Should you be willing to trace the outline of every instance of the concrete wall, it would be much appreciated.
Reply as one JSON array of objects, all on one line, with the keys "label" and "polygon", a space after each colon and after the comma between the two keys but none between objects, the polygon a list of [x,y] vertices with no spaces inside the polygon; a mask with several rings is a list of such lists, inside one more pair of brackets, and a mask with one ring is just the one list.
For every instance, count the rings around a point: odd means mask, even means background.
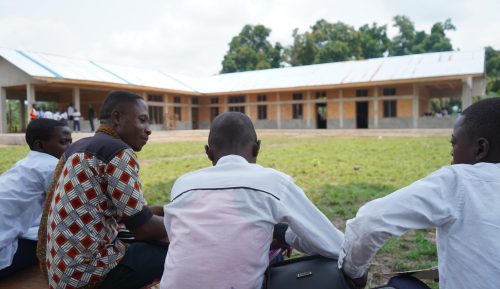
[{"label": "concrete wall", "polygon": [[418,122],[418,128],[453,128],[456,118],[455,116],[447,116],[445,117],[419,117]]}]

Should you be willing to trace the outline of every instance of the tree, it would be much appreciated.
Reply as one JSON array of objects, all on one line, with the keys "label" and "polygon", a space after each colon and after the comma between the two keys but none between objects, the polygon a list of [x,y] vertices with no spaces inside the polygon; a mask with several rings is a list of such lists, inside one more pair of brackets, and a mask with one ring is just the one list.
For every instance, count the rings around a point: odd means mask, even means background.
[{"label": "tree", "polygon": [[491,47],[486,47],[485,50],[486,57],[485,58],[487,75],[488,77],[488,81],[487,90],[490,92],[494,92],[500,95],[500,50],[496,50]]},{"label": "tree", "polygon": [[262,25],[258,25],[254,26],[250,25],[245,25],[239,35],[232,38],[231,42],[229,44],[229,50],[224,57],[222,64],[222,73],[264,69],[271,68],[280,67],[283,61],[283,47],[278,41],[274,46],[266,39],[270,34],[271,30]]},{"label": "tree", "polygon": [[393,18],[394,24],[393,26],[398,28],[399,34],[393,38],[390,46],[389,53],[392,56],[414,54],[430,52],[449,51],[453,50],[451,41],[446,35],[446,31],[455,30],[455,26],[452,24],[450,19],[448,19],[444,22],[437,22],[432,26],[430,35],[423,31],[416,31],[413,22],[406,16],[397,15]]},{"label": "tree", "polygon": [[360,27],[358,31],[359,31],[362,58],[366,59],[373,58],[383,57],[385,52],[389,49],[390,40],[387,35],[387,25],[379,26],[378,27],[377,23],[372,23],[371,27],[367,24]]}]

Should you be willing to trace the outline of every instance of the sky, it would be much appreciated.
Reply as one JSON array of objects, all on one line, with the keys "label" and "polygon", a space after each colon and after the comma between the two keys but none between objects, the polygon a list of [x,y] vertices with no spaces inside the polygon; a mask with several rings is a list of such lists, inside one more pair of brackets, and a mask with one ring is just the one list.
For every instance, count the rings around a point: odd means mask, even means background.
[{"label": "sky", "polygon": [[368,23],[387,24],[389,37],[393,37],[397,31],[392,27],[394,15],[406,15],[414,22],[416,29],[429,32],[433,24],[450,18],[457,30],[448,33],[454,47],[463,51],[477,50],[489,45],[500,50],[500,16],[500,0],[343,0],[175,0],[79,0],[0,0],[0,47],[86,59],[113,64],[143,68],[160,69],[165,72],[200,77],[220,73],[222,61],[232,37],[236,36],[246,24],[262,24],[271,29],[269,40],[273,43],[278,41],[285,46],[293,44],[292,32],[296,27],[300,33],[307,31],[317,20],[324,19],[332,23],[340,21],[358,27]]}]

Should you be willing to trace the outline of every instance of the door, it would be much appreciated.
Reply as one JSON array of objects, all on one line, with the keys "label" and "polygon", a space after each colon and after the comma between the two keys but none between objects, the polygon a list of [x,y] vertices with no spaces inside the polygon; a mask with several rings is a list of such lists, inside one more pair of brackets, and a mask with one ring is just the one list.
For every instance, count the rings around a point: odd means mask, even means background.
[{"label": "door", "polygon": [[191,109],[192,127],[192,129],[199,129],[199,121],[198,108],[196,107]]},{"label": "door", "polygon": [[360,102],[356,102],[356,127],[359,128],[368,128],[368,102],[366,101],[358,101]]},{"label": "door", "polygon": [[325,103],[320,103],[316,104],[316,128],[319,129],[326,129],[327,127],[327,104]]}]

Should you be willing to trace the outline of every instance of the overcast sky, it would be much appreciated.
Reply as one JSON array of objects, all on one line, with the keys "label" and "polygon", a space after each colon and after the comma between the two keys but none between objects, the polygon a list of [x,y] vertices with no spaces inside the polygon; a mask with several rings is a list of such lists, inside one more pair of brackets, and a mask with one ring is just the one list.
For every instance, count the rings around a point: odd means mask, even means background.
[{"label": "overcast sky", "polygon": [[292,30],[297,27],[300,33],[306,31],[319,19],[335,22],[340,21],[358,27],[364,24],[375,22],[388,25],[390,38],[396,33],[392,25],[392,17],[396,15],[408,15],[414,23],[417,29],[429,32],[432,24],[450,18],[458,30],[448,33],[456,50],[476,50],[488,45],[500,50],[500,0],[347,0],[178,0],[30,0],[0,0],[0,47],[10,48],[96,60],[109,63],[137,67],[161,69],[166,72],[195,76],[206,76],[216,74],[221,70],[221,62],[232,37],[238,34],[245,24],[262,24],[271,29],[270,41],[290,45],[292,41]]}]

